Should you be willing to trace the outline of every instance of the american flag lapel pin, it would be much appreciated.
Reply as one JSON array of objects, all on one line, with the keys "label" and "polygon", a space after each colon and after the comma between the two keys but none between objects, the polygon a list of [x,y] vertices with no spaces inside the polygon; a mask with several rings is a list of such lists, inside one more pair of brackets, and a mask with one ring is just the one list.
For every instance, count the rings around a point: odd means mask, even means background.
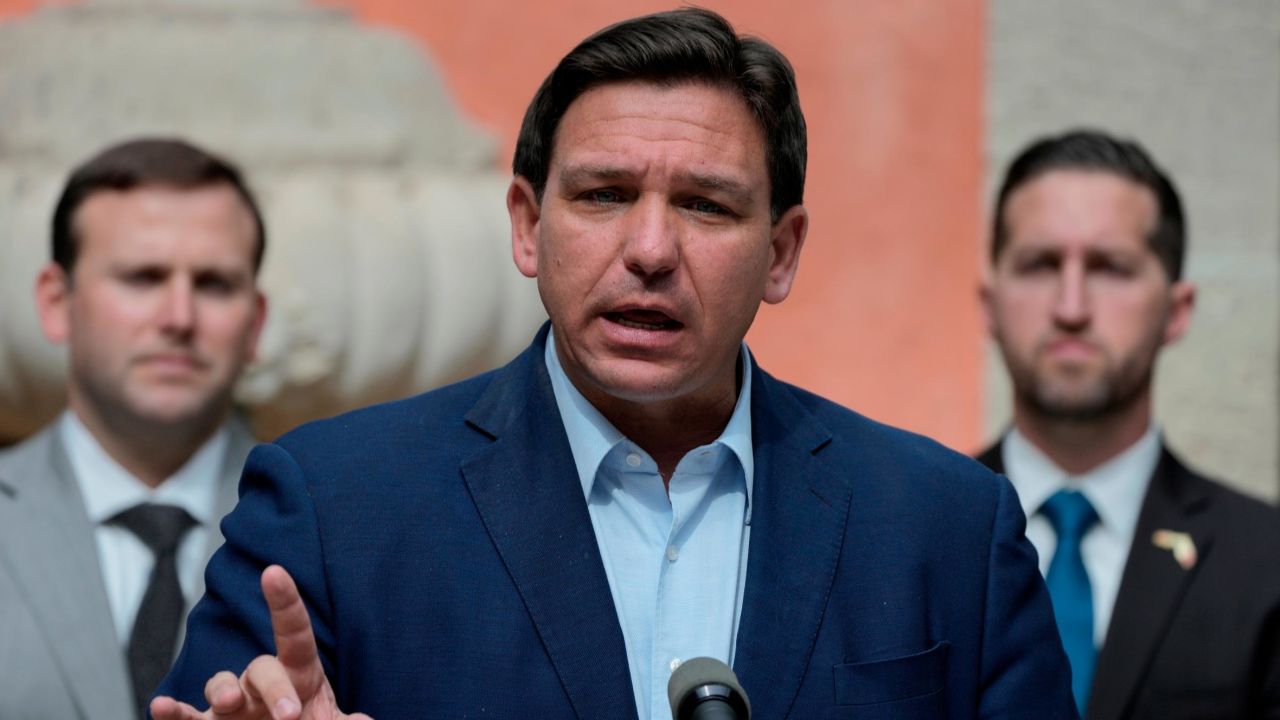
[{"label": "american flag lapel pin", "polygon": [[1185,570],[1189,570],[1196,564],[1198,557],[1194,542],[1189,534],[1165,529],[1160,529],[1155,531],[1152,537],[1153,544],[1157,547],[1171,552],[1176,562]]}]

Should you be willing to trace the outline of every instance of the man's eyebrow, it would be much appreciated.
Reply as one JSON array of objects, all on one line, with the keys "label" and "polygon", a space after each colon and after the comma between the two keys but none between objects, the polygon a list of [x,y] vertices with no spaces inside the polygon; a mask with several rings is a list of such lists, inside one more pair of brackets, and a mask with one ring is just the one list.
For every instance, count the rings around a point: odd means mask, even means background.
[{"label": "man's eyebrow", "polygon": [[728,195],[735,200],[737,204],[747,207],[755,206],[755,198],[750,187],[746,183],[721,175],[697,173],[688,173],[680,175],[681,179],[701,189]]},{"label": "man's eyebrow", "polygon": [[[615,165],[582,164],[565,168],[559,172],[561,184],[572,186],[603,180],[608,181],[633,179],[638,175],[638,171]],[[677,181],[691,185],[701,189],[723,193],[733,196],[742,202],[751,204],[754,200],[750,186],[744,182],[719,174],[690,172],[677,175]]]},{"label": "man's eyebrow", "polygon": [[605,165],[584,164],[567,167],[559,172],[560,184],[572,187],[597,181],[606,180],[611,181],[631,178],[635,176],[635,172],[619,166]]},{"label": "man's eyebrow", "polygon": [[140,272],[162,272],[166,274],[171,272],[172,268],[166,263],[149,260],[138,260],[134,261],[126,260],[115,260],[108,263],[106,267],[108,271],[114,274],[128,274]]},{"label": "man's eyebrow", "polygon": [[1007,248],[1015,254],[1020,255],[1042,254],[1048,252],[1053,252],[1058,253],[1062,252],[1062,248],[1056,244],[1045,242],[1026,241],[1017,247],[1013,247]]}]

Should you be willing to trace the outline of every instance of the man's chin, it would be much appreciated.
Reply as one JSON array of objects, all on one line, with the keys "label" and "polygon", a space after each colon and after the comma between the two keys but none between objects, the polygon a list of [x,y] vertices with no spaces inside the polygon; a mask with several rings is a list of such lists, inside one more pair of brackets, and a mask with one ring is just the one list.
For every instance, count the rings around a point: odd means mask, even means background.
[{"label": "man's chin", "polygon": [[188,430],[201,426],[217,424],[226,413],[225,403],[216,401],[202,394],[167,393],[160,397],[150,397],[130,403],[130,412],[139,422],[171,430]]},{"label": "man's chin", "polygon": [[639,405],[658,403],[677,399],[684,395],[679,389],[662,383],[638,381],[614,383],[600,387],[609,400],[618,401]]},{"label": "man's chin", "polygon": [[[675,399],[687,394],[688,378],[660,367],[653,363],[638,361],[627,361],[616,367],[600,368],[589,378],[595,392],[606,396],[608,400],[640,404],[656,403]],[[589,397],[591,393],[583,393]]]},{"label": "man's chin", "polygon": [[1039,388],[1032,396],[1032,405],[1043,415],[1060,420],[1081,421],[1090,421],[1108,414],[1113,410],[1115,405],[1114,398],[1107,388],[1093,387],[1095,388]]}]

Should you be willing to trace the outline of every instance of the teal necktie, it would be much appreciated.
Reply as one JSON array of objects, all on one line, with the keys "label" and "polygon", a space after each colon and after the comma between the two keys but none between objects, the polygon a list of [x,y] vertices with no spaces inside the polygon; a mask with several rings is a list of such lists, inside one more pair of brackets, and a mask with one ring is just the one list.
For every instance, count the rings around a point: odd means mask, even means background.
[{"label": "teal necktie", "polygon": [[1094,619],[1091,586],[1081,552],[1081,542],[1087,531],[1098,519],[1095,509],[1080,492],[1061,490],[1048,499],[1040,509],[1052,525],[1057,536],[1057,545],[1046,578],[1061,639],[1072,670],[1072,689],[1080,715],[1084,717],[1096,661],[1096,650],[1093,639]]}]

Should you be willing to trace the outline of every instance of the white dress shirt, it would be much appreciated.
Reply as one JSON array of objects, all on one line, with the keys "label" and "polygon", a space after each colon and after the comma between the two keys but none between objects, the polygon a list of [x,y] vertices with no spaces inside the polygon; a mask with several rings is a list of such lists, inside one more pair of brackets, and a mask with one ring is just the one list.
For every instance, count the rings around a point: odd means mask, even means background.
[{"label": "white dress shirt", "polygon": [[1094,609],[1094,641],[1098,648],[1104,643],[1129,550],[1133,541],[1138,517],[1147,488],[1160,456],[1161,446],[1157,430],[1152,426],[1139,440],[1114,458],[1082,475],[1072,476],[1058,466],[1014,428],[1004,439],[1002,450],[1005,473],[1015,487],[1028,520],[1026,536],[1037,549],[1041,573],[1046,574],[1058,541],[1052,526],[1039,509],[1049,497],[1064,488],[1079,491],[1087,498],[1100,519],[1085,535],[1081,543],[1081,553],[1090,580]]},{"label": "white dress shirt", "polygon": [[178,506],[186,510],[198,523],[185,534],[177,553],[178,577],[188,606],[192,604],[204,563],[205,549],[210,540],[210,529],[218,520],[216,506],[218,482],[230,438],[226,427],[221,428],[173,475],[153,489],[135,477],[111,458],[73,412],[67,410],[61,417],[59,431],[89,519],[94,525],[100,567],[117,634],[122,646],[126,646],[154,564],[154,554],[140,539],[126,528],[105,523],[114,515],[139,503],[148,502]]},{"label": "white dress shirt", "polygon": [[566,376],[556,354],[553,335],[548,337],[545,358],[557,405],[566,430],[623,635],[638,715],[641,720],[669,720],[672,716],[666,691],[669,677],[683,660],[705,655],[732,664],[747,562],[753,471],[750,406],[751,364],[745,345],[740,350],[742,382],[734,410],[721,436],[711,443],[691,450],[679,461],[666,489],[655,461],[644,450],[625,437],[586,400]]}]

